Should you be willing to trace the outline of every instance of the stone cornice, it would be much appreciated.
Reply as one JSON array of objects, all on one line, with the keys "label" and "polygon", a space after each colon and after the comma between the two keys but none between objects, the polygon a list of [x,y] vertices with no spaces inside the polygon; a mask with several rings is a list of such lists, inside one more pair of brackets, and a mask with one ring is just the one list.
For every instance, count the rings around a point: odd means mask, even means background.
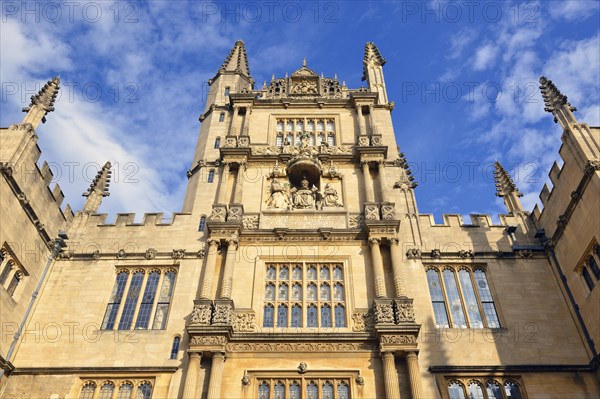
[{"label": "stone cornice", "polygon": [[19,367],[12,372],[12,375],[41,375],[64,374],[87,375],[108,374],[113,376],[117,373],[147,373],[149,377],[157,373],[173,373],[178,370],[178,366],[160,366],[138,367]]},{"label": "stone cornice", "polygon": [[461,366],[429,366],[428,371],[435,374],[465,373],[471,375],[479,374],[502,373],[534,373],[547,372],[551,373],[576,372],[580,372],[593,371],[593,368],[589,365],[539,364],[541,365],[483,365]]}]

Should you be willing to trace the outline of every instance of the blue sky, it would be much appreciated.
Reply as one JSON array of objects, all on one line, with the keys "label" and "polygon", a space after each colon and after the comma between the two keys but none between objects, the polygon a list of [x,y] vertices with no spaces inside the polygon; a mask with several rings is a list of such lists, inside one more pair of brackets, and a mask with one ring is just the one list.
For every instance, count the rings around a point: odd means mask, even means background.
[{"label": "blue sky", "polygon": [[263,81],[298,69],[306,55],[309,67],[330,77],[335,73],[351,87],[361,87],[363,43],[374,40],[387,62],[384,69],[389,99],[396,104],[393,114],[397,142],[411,163],[419,185],[416,192],[420,213],[434,213],[439,222],[441,213],[505,213],[503,203],[496,195],[490,166],[498,159],[512,173],[523,195],[524,208],[532,210],[553,161],[558,159],[561,131],[544,108],[537,86],[540,74],[552,79],[578,110],[575,117],[593,126],[600,126],[600,9],[598,1],[542,1],[520,2],[468,1],[336,2],[113,2],[1,2],[0,50],[1,110],[0,125],[7,126],[22,119],[21,109],[45,81],[60,73],[63,91],[47,123],[38,129],[43,160],[49,161],[69,203],[78,210],[84,201],[81,195],[98,169],[107,159],[116,164],[111,193],[100,209],[105,212],[171,212],[180,210],[199,127],[198,116],[203,112],[207,80],[212,77],[237,39],[245,40],[251,71],[258,88]]}]

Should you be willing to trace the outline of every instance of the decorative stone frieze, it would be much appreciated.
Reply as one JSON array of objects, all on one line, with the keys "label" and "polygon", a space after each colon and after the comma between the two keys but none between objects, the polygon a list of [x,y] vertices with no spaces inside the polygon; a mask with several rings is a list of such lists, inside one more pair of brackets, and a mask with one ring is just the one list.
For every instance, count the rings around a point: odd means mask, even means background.
[{"label": "decorative stone frieze", "polygon": [[381,212],[382,220],[392,220],[396,219],[395,212],[395,204],[393,203],[387,202],[381,204]]},{"label": "decorative stone frieze", "polygon": [[259,225],[259,217],[258,215],[254,215],[250,216],[244,215],[242,218],[242,225],[243,229],[251,230],[256,229],[258,229]]},{"label": "decorative stone frieze", "polygon": [[330,352],[334,353],[339,352],[367,352],[376,350],[376,344],[369,342],[320,342],[316,343],[312,342],[278,342],[274,343],[270,342],[234,343],[226,343],[225,349],[229,352],[271,352],[275,353],[280,352]]},{"label": "decorative stone frieze", "polygon": [[380,220],[379,211],[379,204],[375,203],[365,203],[364,206],[364,218],[367,220]]},{"label": "decorative stone frieze", "polygon": [[396,317],[398,324],[407,323],[415,323],[415,317],[413,304],[413,300],[408,298],[402,298],[394,300],[394,306]]},{"label": "decorative stone frieze", "polygon": [[232,325],[234,316],[234,311],[233,302],[229,300],[217,300],[214,304],[214,311],[212,319],[212,325]]},{"label": "decorative stone frieze", "polygon": [[381,338],[381,342],[385,344],[415,344],[417,343],[416,338],[415,336],[411,335],[383,335]]},{"label": "decorative stone frieze", "polygon": [[258,329],[258,325],[256,319],[256,314],[253,312],[236,312],[234,315],[233,328],[234,332],[256,332]]},{"label": "decorative stone frieze", "polygon": [[225,205],[213,205],[213,207],[211,215],[209,216],[209,220],[213,222],[225,222],[226,220],[227,210]]},{"label": "decorative stone frieze", "polygon": [[183,259],[185,256],[185,249],[173,249],[172,252],[171,257],[174,259]]},{"label": "decorative stone frieze", "polygon": [[395,324],[394,310],[392,300],[375,300],[373,307],[374,323],[377,324]]},{"label": "decorative stone frieze", "polygon": [[240,205],[235,204],[237,205],[230,205],[229,208],[227,216],[227,221],[230,222],[242,222],[243,216],[243,207],[244,206]]},{"label": "decorative stone frieze", "polygon": [[372,308],[365,312],[356,312],[352,314],[352,318],[354,323],[352,329],[355,332],[373,332],[374,328],[373,309]]},{"label": "decorative stone frieze", "polygon": [[212,308],[212,304],[209,302],[205,302],[201,303],[195,304],[191,315],[190,324],[193,325],[207,326],[211,324]]}]

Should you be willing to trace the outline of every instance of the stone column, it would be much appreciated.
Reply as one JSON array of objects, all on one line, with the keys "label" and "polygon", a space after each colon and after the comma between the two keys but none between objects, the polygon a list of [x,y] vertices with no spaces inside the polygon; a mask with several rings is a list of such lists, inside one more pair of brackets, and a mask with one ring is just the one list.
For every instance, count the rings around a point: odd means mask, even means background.
[{"label": "stone column", "polygon": [[200,298],[203,299],[211,299],[213,282],[218,248],[218,241],[214,239],[210,239],[206,242],[208,243],[208,248],[204,272],[204,276],[201,287]]},{"label": "stone column", "polygon": [[241,203],[243,190],[244,178],[245,163],[240,163],[238,168],[236,180],[236,185],[235,189],[234,202],[235,204],[239,204]]},{"label": "stone column", "polygon": [[386,399],[400,399],[400,392],[399,388],[398,377],[395,365],[395,355],[391,352],[383,352],[382,356],[383,360],[384,376],[385,385]]},{"label": "stone column", "polygon": [[384,273],[383,262],[380,249],[380,238],[370,237],[369,241],[371,248],[371,256],[373,265],[375,289],[375,293],[377,298],[385,298],[385,286]]},{"label": "stone column", "polygon": [[189,352],[189,358],[184,387],[183,396],[184,399],[194,399],[196,396],[196,391],[199,375],[201,358],[201,354],[197,352]]},{"label": "stone column", "polygon": [[380,189],[382,197],[382,202],[387,202],[388,200],[388,194],[386,184],[386,182],[385,165],[383,160],[382,160],[378,162],[378,167],[379,177]]},{"label": "stone column", "polygon": [[395,293],[396,297],[406,297],[405,283],[404,278],[402,274],[402,256],[399,238],[390,238],[390,247],[392,266],[393,270]]},{"label": "stone column", "polygon": [[214,353],[212,360],[212,364],[210,376],[207,399],[220,399],[221,388],[222,380],[223,368],[225,357],[223,353]]},{"label": "stone column", "polygon": [[371,175],[369,169],[369,165],[368,161],[361,161],[361,164],[364,177],[365,185],[365,197],[366,201],[364,202],[374,202],[374,196],[373,183]]},{"label": "stone column", "polygon": [[420,372],[417,353],[416,351],[408,351],[406,357],[410,382],[410,386],[413,399],[423,399],[421,388]]},{"label": "stone column", "polygon": [[362,112],[362,106],[358,105],[356,107],[358,123],[359,125],[359,134],[361,135],[365,135],[367,134],[366,129],[366,125],[363,113]]},{"label": "stone column", "polygon": [[230,170],[230,164],[228,163],[224,163],[222,171],[221,180],[219,185],[218,198],[218,203],[221,204],[226,204],[226,200],[227,184],[228,179]]},{"label": "stone column", "polygon": [[225,266],[223,274],[223,280],[221,285],[220,298],[223,299],[231,299],[231,295],[233,274],[234,265],[236,256],[237,246],[238,243],[236,239],[228,239],[228,245]]}]

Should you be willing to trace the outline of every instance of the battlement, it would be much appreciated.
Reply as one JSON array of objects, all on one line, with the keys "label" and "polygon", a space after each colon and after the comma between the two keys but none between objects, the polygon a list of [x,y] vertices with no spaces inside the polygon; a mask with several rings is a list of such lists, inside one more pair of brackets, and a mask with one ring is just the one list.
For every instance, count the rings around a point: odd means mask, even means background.
[{"label": "battlement", "polygon": [[168,220],[164,218],[163,213],[145,213],[141,223],[135,223],[136,213],[117,213],[113,223],[107,222],[108,214],[92,214],[87,222],[87,226],[108,227],[118,227],[125,226],[129,227],[150,226],[181,226],[191,222],[191,213],[184,213],[174,212]]},{"label": "battlement", "polygon": [[470,228],[475,228],[479,227],[484,228],[498,228],[503,229],[510,225],[514,225],[518,224],[520,220],[516,215],[508,214],[502,214],[498,215],[501,224],[494,224],[490,214],[470,214],[471,223],[465,223],[461,214],[442,214],[443,223],[437,225],[433,214],[419,214],[419,223],[424,226],[435,227],[447,227]]}]

